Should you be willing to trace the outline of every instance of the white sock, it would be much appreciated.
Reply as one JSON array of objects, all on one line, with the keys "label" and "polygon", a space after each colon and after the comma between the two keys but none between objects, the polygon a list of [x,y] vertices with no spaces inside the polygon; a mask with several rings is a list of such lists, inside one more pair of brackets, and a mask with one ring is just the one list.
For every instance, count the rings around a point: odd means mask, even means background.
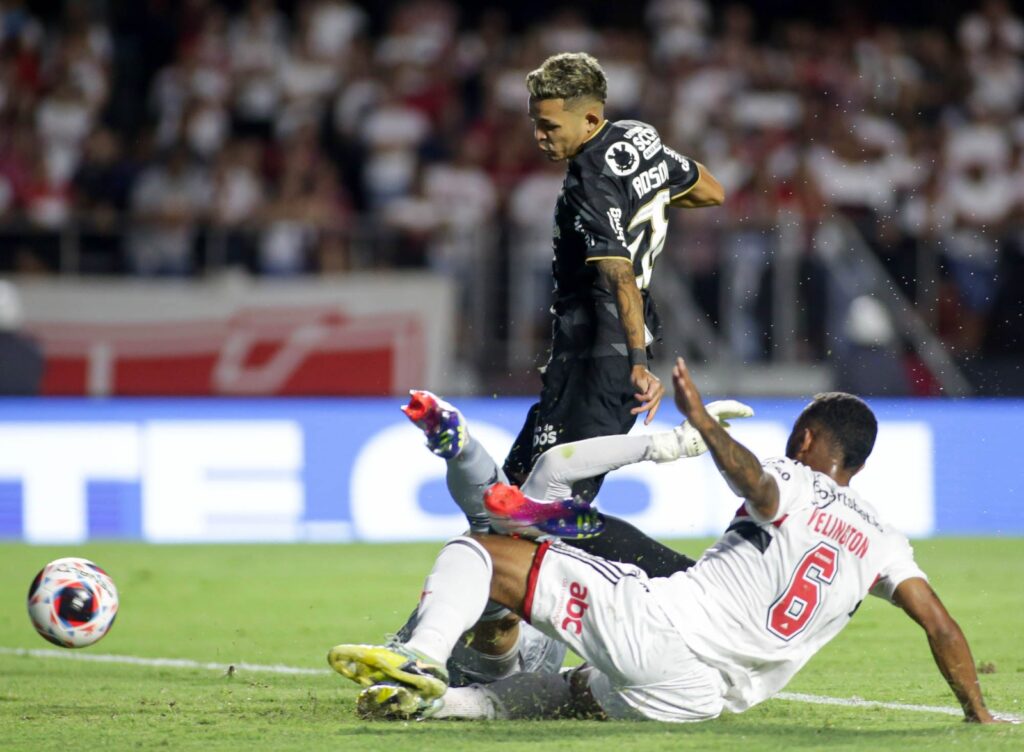
[{"label": "white sock", "polygon": [[601,475],[629,464],[655,459],[656,450],[651,434],[639,434],[596,437],[559,446],[544,453],[538,459],[522,487],[523,493],[535,500],[558,500],[572,495],[572,485],[580,480]]},{"label": "white sock", "polygon": [[492,695],[478,685],[472,685],[467,687],[449,688],[442,697],[443,707],[430,716],[434,719],[452,718],[470,720],[495,720],[499,718]]},{"label": "white sock", "polygon": [[467,537],[457,537],[448,542],[441,550],[425,583],[417,614],[417,624],[405,646],[442,664],[446,663],[454,647],[463,634],[477,622],[488,600],[493,563],[489,554],[477,541]]}]

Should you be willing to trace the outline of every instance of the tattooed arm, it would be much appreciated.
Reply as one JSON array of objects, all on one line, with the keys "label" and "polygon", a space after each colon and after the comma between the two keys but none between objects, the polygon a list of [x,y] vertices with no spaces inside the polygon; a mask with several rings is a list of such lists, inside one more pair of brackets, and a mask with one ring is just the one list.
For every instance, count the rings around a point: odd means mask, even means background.
[{"label": "tattooed arm", "polygon": [[631,381],[636,391],[635,397],[641,404],[631,410],[632,414],[647,413],[644,423],[649,425],[657,412],[664,390],[660,380],[648,370],[646,358],[646,337],[643,304],[643,300],[634,275],[632,263],[628,258],[601,258],[596,263],[602,283],[615,299],[620,321],[622,325],[631,362]]},{"label": "tattooed arm", "polygon": [[596,263],[603,285],[614,297],[625,336],[627,346],[630,350],[646,348],[645,335],[645,327],[642,297],[634,276],[632,263],[628,258],[600,258]]},{"label": "tattooed arm", "polygon": [[708,413],[703,404],[699,393],[682,358],[677,358],[673,371],[676,405],[705,440],[719,469],[737,495],[747,500],[761,518],[768,520],[773,519],[779,508],[779,488],[774,478],[763,470],[761,463],[753,453],[731,437],[715,418]]}]

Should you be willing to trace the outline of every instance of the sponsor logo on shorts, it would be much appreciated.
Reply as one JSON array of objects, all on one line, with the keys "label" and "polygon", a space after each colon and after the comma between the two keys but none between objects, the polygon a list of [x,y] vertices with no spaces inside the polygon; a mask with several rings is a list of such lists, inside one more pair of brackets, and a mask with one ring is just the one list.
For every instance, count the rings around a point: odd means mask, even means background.
[{"label": "sponsor logo on shorts", "polygon": [[536,426],[533,438],[533,444],[534,448],[543,447],[548,447],[557,443],[557,431],[554,425],[550,424],[546,424]]},{"label": "sponsor logo on shorts", "polygon": [[577,582],[572,582],[569,587],[569,598],[565,610],[566,614],[561,624],[561,628],[566,631],[570,631],[577,635],[582,635],[582,619],[590,605],[586,601],[588,594],[588,589]]}]

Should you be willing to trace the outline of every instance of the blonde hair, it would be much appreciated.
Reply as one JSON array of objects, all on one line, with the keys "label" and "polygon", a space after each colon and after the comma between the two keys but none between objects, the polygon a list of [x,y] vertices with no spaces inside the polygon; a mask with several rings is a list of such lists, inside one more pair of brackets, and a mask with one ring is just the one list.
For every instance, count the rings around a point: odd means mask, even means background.
[{"label": "blonde hair", "polygon": [[526,75],[526,83],[531,99],[563,99],[568,104],[584,99],[592,99],[604,103],[607,97],[607,80],[604,72],[596,58],[586,53],[560,53],[547,58],[540,67]]}]

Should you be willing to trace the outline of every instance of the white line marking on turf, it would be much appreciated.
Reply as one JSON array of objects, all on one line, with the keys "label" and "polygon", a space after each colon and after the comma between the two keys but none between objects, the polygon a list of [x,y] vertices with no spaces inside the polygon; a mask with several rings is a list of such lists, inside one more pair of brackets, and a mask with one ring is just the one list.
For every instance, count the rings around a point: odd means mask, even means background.
[{"label": "white line marking on turf", "polygon": [[[781,692],[772,697],[779,700],[852,707],[875,707],[914,712],[938,713],[961,717],[964,712],[960,709],[945,707],[866,700],[858,697],[846,698],[839,698],[798,693]],[[993,716],[1017,725],[1022,722],[1018,716],[992,711]]]},{"label": "white line marking on turf", "polygon": [[774,699],[814,704],[833,705],[855,707],[875,707],[916,712],[924,712],[939,713],[956,716],[963,716],[963,711],[957,708],[911,704],[895,703],[867,700],[858,697],[846,698],[839,698],[798,693],[780,692],[774,696]]},{"label": "white line marking on turf", "polygon": [[114,663],[156,667],[216,670],[226,672],[233,666],[235,670],[298,675],[310,675],[331,674],[332,670],[276,665],[249,664],[244,662],[234,663],[201,662],[188,659],[158,658],[148,658],[133,656],[67,652],[50,649],[28,649],[0,647],[0,654],[42,658],[49,658],[104,663]]},{"label": "white line marking on turf", "polygon": [[[139,666],[213,670],[227,672],[232,665],[235,670],[244,671],[296,675],[319,675],[332,674],[332,670],[289,666],[279,664],[267,665],[263,664],[202,662],[189,659],[157,658],[107,654],[82,653],[49,649],[33,649],[0,647],[0,655],[4,655],[84,661],[89,662],[126,664]],[[799,693],[779,692],[773,699],[796,702],[852,707],[874,707],[912,712],[935,713],[962,717],[962,711],[956,708],[866,700],[858,697],[842,698]],[[999,713],[999,718],[1019,722],[1013,715]]]}]

